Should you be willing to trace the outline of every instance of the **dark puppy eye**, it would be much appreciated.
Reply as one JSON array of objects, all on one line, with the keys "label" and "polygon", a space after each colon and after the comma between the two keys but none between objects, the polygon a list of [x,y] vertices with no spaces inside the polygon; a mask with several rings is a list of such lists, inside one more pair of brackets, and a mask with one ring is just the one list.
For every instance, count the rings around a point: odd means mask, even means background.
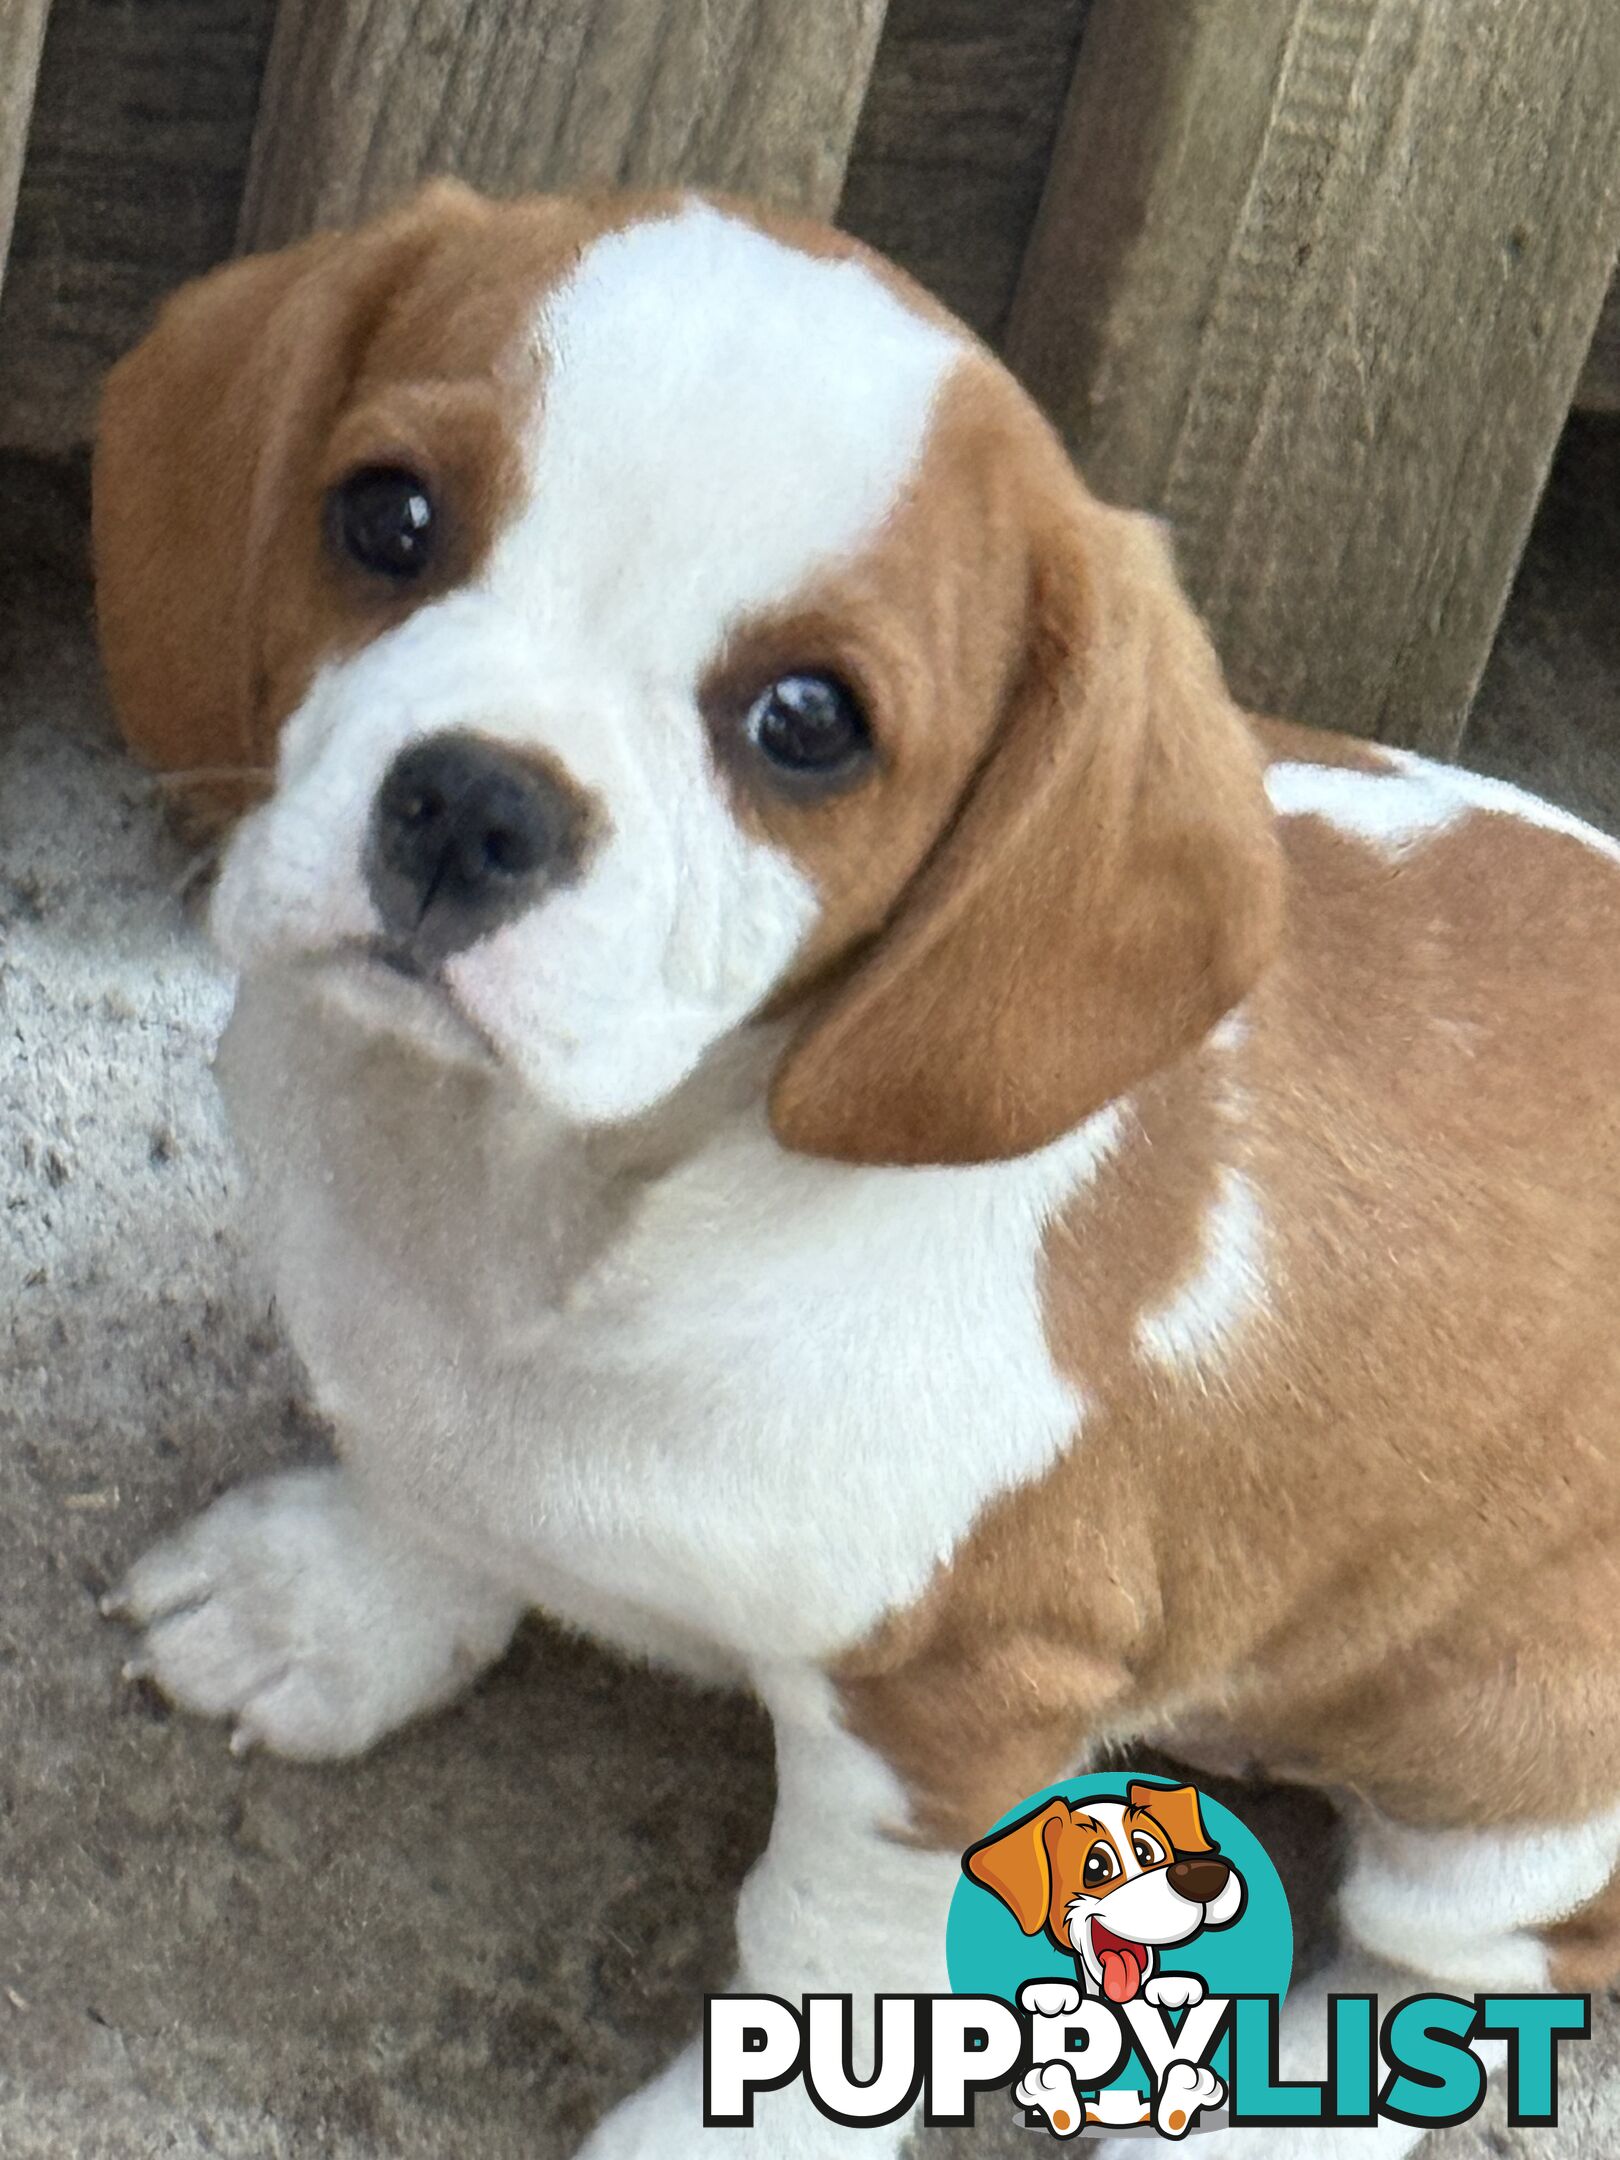
[{"label": "dark puppy eye", "polygon": [[872,747],[867,721],[851,690],[832,676],[804,673],[781,677],[754,702],[747,715],[747,734],[769,763],[784,772],[824,778],[840,777],[855,767]]},{"label": "dark puppy eye", "polygon": [[335,487],[328,498],[328,515],[333,538],[342,551],[368,573],[398,583],[413,581],[429,566],[434,552],[436,512],[425,483],[405,468],[377,466],[361,468]]}]

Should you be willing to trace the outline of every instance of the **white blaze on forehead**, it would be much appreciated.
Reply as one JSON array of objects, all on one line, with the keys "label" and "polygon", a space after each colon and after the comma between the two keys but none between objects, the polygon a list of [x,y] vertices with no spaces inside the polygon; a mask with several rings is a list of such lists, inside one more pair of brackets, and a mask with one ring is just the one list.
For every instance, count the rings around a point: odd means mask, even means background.
[{"label": "white blaze on forehead", "polygon": [[818,572],[866,546],[902,496],[926,443],[936,390],[965,349],[960,339],[911,312],[864,264],[806,256],[698,201],[596,241],[542,308],[534,329],[544,365],[528,453],[526,500],[468,597],[511,621],[526,650],[527,696],[495,699],[484,727],[544,745],[602,803],[606,831],[585,878],[450,962],[448,976],[485,1031],[567,1111],[586,1119],[638,1112],[679,1083],[709,1046],[759,1006],[799,949],[820,903],[796,861],[744,830],[714,763],[698,693],[739,621],[802,594]]},{"label": "white blaze on forehead", "polygon": [[863,263],[807,256],[696,200],[672,214],[598,239],[544,306],[535,331],[546,363],[531,454],[530,503],[497,549],[485,579],[496,590],[515,580],[530,606],[544,593],[563,637],[632,639],[638,670],[689,682],[703,672],[727,626],[752,611],[790,599],[818,569],[868,541],[901,496],[925,444],[935,393],[966,349],[959,337],[913,312]]}]

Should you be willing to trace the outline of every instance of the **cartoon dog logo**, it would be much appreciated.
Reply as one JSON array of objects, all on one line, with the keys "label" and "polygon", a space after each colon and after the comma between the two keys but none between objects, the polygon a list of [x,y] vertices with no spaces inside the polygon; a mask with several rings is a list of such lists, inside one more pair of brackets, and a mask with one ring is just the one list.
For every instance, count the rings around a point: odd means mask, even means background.
[{"label": "cartoon dog logo", "polygon": [[[1008,1907],[1027,1937],[1042,1933],[1075,1960],[1078,1988],[1051,1981],[1029,1983],[1019,1994],[1025,2008],[1048,2017],[1072,2014],[1087,1992],[1122,2008],[1140,1997],[1159,2010],[1182,2011],[1204,1998],[1204,1984],[1194,1973],[1158,1973],[1159,1951],[1236,1922],[1246,1905],[1246,1884],[1205,1831],[1196,1791],[1131,1782],[1123,1798],[1093,1797],[1076,1806],[1057,1799],[968,1850],[964,1870]],[[1020,2104],[1041,2114],[1055,2135],[1072,2137],[1088,2123],[1122,2127],[1152,2122],[1163,2136],[1183,2137],[1201,2109],[1222,2104],[1225,2087],[1212,2070],[1171,2062],[1153,2096],[1118,2088],[1083,2099],[1062,2058],[1033,2068],[1015,2090]]]}]

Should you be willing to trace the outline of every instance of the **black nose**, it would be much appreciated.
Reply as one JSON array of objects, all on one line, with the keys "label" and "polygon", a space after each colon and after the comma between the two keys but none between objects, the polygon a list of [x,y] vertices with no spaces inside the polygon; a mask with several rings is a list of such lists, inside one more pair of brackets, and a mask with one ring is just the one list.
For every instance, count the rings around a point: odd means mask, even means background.
[{"label": "black nose", "polygon": [[471,944],[522,911],[578,867],[583,824],[580,800],[536,758],[469,733],[448,733],[425,739],[401,753],[385,775],[376,799],[366,868],[369,889],[388,933],[422,960],[436,961]]},{"label": "black nose", "polygon": [[1217,1854],[1205,1856],[1175,1859],[1168,1870],[1168,1879],[1171,1886],[1183,1896],[1198,1904],[1209,1904],[1221,1893],[1231,1872],[1229,1864]]}]

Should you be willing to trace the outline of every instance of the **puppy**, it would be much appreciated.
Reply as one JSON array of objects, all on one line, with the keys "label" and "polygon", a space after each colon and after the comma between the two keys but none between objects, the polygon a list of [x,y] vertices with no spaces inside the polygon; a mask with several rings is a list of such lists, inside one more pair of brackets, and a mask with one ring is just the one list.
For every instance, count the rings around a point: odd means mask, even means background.
[{"label": "puppy", "polygon": [[1245,1889],[1241,1875],[1214,1847],[1204,1827],[1195,1789],[1131,1784],[1124,1799],[1098,1798],[1077,1809],[1058,1800],[975,1846],[963,1857],[967,1872],[1007,1906],[1027,1936],[1045,1932],[1058,1947],[1071,1953],[1087,1989],[1120,2006],[1151,1990],[1159,1949],[1187,1943],[1205,1929],[1232,1925],[1244,1909]]},{"label": "puppy", "polygon": [[[226,852],[211,920],[241,986],[218,1063],[278,1301],[336,1437],[339,1461],[233,1492],[135,1566],[120,1600],[169,1696],[291,1756],[350,1755],[466,1684],[533,1605],[632,1654],[754,1687],[777,1721],[779,1814],[738,1913],[738,1985],[787,1997],[943,1988],[944,1913],[963,1849],[1030,1793],[1131,1739],[1355,1795],[1342,1923],[1353,1943],[1452,1988],[1592,1985],[1620,1962],[1620,1580],[1619,869],[1611,843],[1514,790],[1372,746],[1250,721],[1234,707],[1153,524],[1090,498],[1050,430],[994,358],[893,269],[827,231],[692,196],[490,203],[441,185],[377,224],[225,268],[181,294],[107,386],[94,512],[106,670],[129,742],[149,760],[252,802]],[[591,2160],[707,2152],[693,2051],[596,2131]],[[900,2139],[837,2129],[787,2088],[725,2150],[799,2160]],[[1251,2160],[1327,2148],[1308,2132],[1242,2133]],[[1300,1999],[1317,2034],[1336,1971]]]},{"label": "puppy", "polygon": [[[1158,2007],[1184,2009],[1204,1996],[1203,1982],[1194,1974],[1158,1975],[1158,1952],[1237,1921],[1247,1896],[1241,1873],[1211,1844],[1194,1787],[1165,1788],[1132,1783],[1124,1798],[1092,1797],[1080,1809],[1056,1800],[972,1847],[963,1857],[965,1871],[1007,1906],[1026,1936],[1042,1934],[1074,1957],[1080,1988],[1122,2007],[1140,1997]],[[1041,2110],[1056,2135],[1070,2134],[1085,2122],[1135,2125],[1155,2119],[1150,2096],[1124,2087],[1099,2094],[1081,2107],[1072,2073],[1061,2063],[1041,2067],[1019,2083],[1017,2099]],[[1163,2111],[1167,2135],[1184,2135],[1192,2118],[1185,2080],[1203,2105],[1216,2105],[1225,2095],[1219,2079],[1182,2064]],[[1043,2006],[1048,2014],[1067,2014],[1081,1999],[1078,1992]]]}]

